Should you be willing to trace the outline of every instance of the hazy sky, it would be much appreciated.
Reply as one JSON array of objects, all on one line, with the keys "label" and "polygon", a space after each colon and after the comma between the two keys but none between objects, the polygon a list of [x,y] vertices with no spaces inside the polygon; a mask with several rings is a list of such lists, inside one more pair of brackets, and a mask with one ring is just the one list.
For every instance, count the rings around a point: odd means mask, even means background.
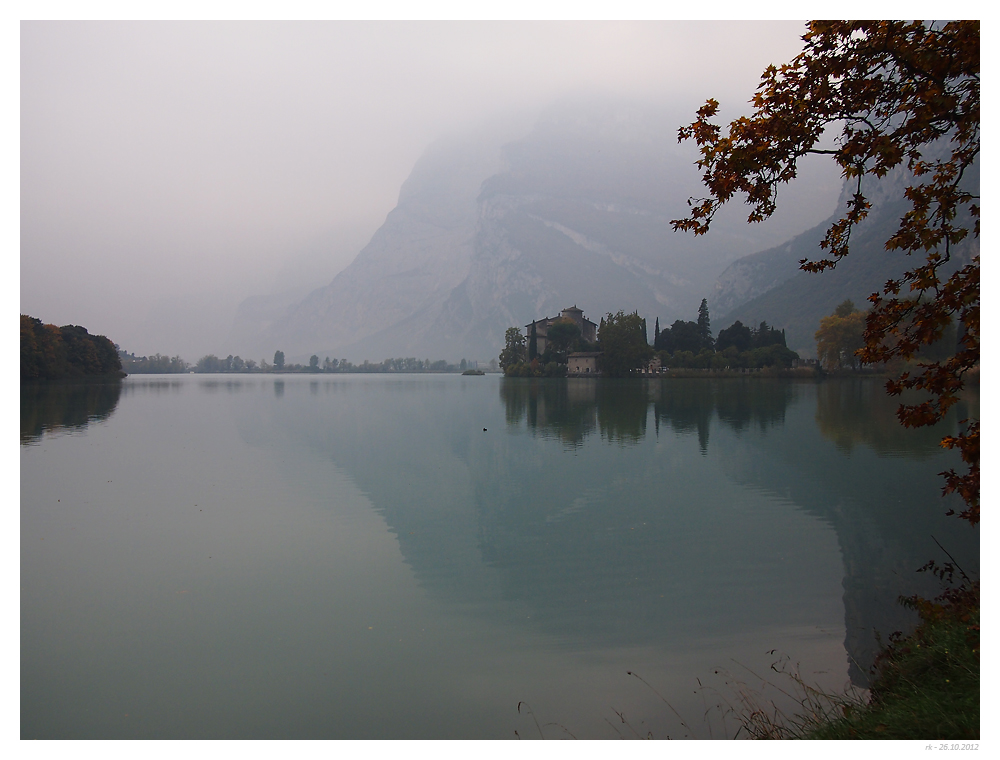
[{"label": "hazy sky", "polygon": [[358,252],[395,204],[399,188],[425,147],[438,137],[504,114],[532,115],[557,97],[595,93],[679,103],[692,113],[710,95],[736,110],[748,101],[766,64],[788,61],[800,48],[803,22],[309,22],[21,22],[21,310],[50,323],[80,323],[138,353],[179,353],[190,362],[207,352],[227,352],[222,343],[237,303],[247,296],[315,282],[322,286]]}]

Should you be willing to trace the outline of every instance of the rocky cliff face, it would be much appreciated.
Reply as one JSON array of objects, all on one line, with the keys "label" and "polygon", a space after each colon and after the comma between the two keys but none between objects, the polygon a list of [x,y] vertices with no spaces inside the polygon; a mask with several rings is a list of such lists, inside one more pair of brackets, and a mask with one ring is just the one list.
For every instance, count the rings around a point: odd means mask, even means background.
[{"label": "rocky cliff face", "polygon": [[552,108],[524,138],[506,144],[477,135],[435,144],[419,162],[400,192],[399,203],[354,262],[330,283],[277,314],[257,320],[259,352],[281,347],[289,357],[312,353],[356,361],[400,356],[489,359],[498,355],[506,328],[553,314],[574,303],[596,322],[606,312],[637,310],[649,320],[693,319],[701,299],[711,295],[715,278],[736,258],[786,239],[803,228],[803,217],[818,221],[822,211],[792,212],[765,227],[748,227],[740,212],[723,215],[707,237],[674,233],[669,220],[685,215],[687,198],[699,190],[693,148],[675,144],[676,125],[684,119],[650,108],[618,104]]},{"label": "rocky cliff face", "polygon": [[[821,318],[828,315],[847,298],[864,310],[871,294],[881,290],[887,280],[897,277],[916,264],[916,260],[899,251],[887,251],[884,244],[896,230],[909,205],[904,196],[905,188],[914,182],[913,177],[902,168],[898,168],[879,181],[867,181],[863,191],[873,206],[867,219],[852,233],[850,252],[834,269],[821,273],[805,273],[799,267],[800,260],[821,258],[820,242],[829,226],[846,212],[846,204],[855,187],[844,186],[835,213],[823,223],[782,245],[743,257],[726,268],[716,281],[713,297],[709,299],[714,314],[722,315],[712,321],[716,329],[727,327],[737,320],[747,324],[756,324],[763,320],[774,326],[785,329],[788,346],[803,356],[815,356],[815,334]],[[967,263],[980,252],[978,240],[970,238],[955,248],[951,265],[944,270],[948,273]],[[979,181],[978,165],[966,174],[969,185],[978,193]]]},{"label": "rocky cliff face", "polygon": [[[717,314],[724,315],[800,274],[799,264],[800,260],[820,258],[819,244],[830,224],[845,213],[849,195],[846,185],[841,193],[835,213],[821,224],[799,235],[779,246],[743,257],[726,268],[715,283],[712,303]],[[898,170],[870,189],[875,197],[873,219],[884,217],[887,211],[886,204],[892,202],[894,210],[899,205],[905,185],[902,171]],[[869,242],[872,220],[860,227],[852,247],[858,248]]]},{"label": "rocky cliff face", "polygon": [[[280,347],[290,356],[324,350],[340,359],[352,346],[361,344],[387,329],[396,329],[395,354],[413,354],[428,314],[434,315],[453,288],[463,280],[469,271],[477,212],[475,200],[481,181],[498,169],[498,146],[475,141],[447,140],[431,146],[401,188],[397,206],[354,261],[329,284],[271,314],[262,315],[256,336],[242,332],[242,340],[252,340],[264,350]],[[385,358],[378,354],[365,354],[365,358]]]}]

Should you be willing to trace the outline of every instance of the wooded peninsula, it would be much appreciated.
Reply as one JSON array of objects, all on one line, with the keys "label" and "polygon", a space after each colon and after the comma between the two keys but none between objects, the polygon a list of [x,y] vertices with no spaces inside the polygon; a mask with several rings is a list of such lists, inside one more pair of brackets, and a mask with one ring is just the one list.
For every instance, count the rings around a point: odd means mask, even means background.
[{"label": "wooded peninsula", "polygon": [[21,340],[21,381],[44,381],[68,378],[101,377],[125,378],[116,347],[106,336],[89,334],[86,328],[74,325],[57,326],[43,323],[39,319],[22,314],[20,318]]}]

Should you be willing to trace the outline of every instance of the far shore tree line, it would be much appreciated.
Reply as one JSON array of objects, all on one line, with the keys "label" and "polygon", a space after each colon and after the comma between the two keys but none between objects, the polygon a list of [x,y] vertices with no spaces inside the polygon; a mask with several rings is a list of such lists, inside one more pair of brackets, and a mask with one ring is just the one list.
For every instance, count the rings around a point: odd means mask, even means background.
[{"label": "far shore tree line", "polygon": [[[793,367],[800,356],[786,346],[785,333],[763,321],[752,327],[737,321],[713,337],[707,300],[703,298],[696,321],[677,320],[662,331],[657,317],[650,345],[646,320],[637,314],[610,313],[600,321],[596,343],[583,340],[579,326],[570,319],[558,319],[548,326],[544,352],[538,352],[536,334],[525,337],[517,326],[507,329],[498,367],[509,377],[565,377],[570,353],[598,352],[598,371],[609,377],[624,377],[638,373],[655,359],[666,369],[738,370]],[[459,364],[412,357],[356,364],[340,359],[312,355],[308,364],[286,363],[283,351],[275,351],[272,361],[207,354],[191,365],[179,356],[140,356],[127,352],[103,336],[91,336],[84,327],[44,325],[33,317],[21,314],[22,380],[42,380],[93,375],[122,377],[126,374],[222,373],[460,373],[477,365],[463,358]],[[846,299],[831,315],[823,318],[815,335],[819,364],[827,371],[860,370],[867,314]],[[918,358],[941,361],[951,354],[958,342],[956,330],[952,326],[937,343],[922,349]],[[498,368],[495,359],[489,369]]]},{"label": "far shore tree line", "polygon": [[138,356],[119,350],[123,370],[129,374],[214,373],[379,373],[456,373],[464,371],[474,364],[463,358],[459,364],[453,364],[443,360],[418,359],[414,357],[402,358],[391,358],[375,364],[367,360],[357,365],[346,360],[327,357],[322,360],[315,354],[311,356],[308,364],[286,363],[284,351],[276,351],[271,362],[263,358],[259,362],[236,355],[229,355],[223,358],[212,354],[205,355],[192,365],[177,356],[169,357],[158,354],[151,356]]},{"label": "far shore tree line", "polygon": [[[327,357],[321,361],[316,353],[311,356],[308,364],[286,363],[283,350],[274,351],[273,361],[246,359],[232,355],[221,358],[213,354],[205,355],[192,365],[178,356],[161,355],[141,356],[126,351],[105,336],[91,335],[84,327],[73,325],[58,327],[22,313],[20,320],[21,380],[27,382],[91,377],[120,379],[130,374],[237,373],[455,373],[479,368],[479,363],[464,358],[457,364],[441,360],[406,358],[390,358],[376,364],[366,360],[358,365],[345,360]],[[492,372],[497,369],[496,361],[492,359],[487,366]]]}]

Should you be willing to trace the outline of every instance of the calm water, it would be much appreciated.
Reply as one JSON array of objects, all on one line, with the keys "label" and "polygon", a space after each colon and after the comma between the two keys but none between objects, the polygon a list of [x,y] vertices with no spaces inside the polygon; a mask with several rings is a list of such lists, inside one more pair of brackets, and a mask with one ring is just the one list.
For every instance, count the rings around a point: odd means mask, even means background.
[{"label": "calm water", "polygon": [[894,601],[900,593],[936,593],[935,580],[913,570],[941,555],[933,535],[971,572],[979,573],[978,532],[944,515],[938,472],[958,462],[936,444],[959,416],[933,430],[903,431],[877,381],[806,383],[754,380],[534,381],[484,376],[136,376],[118,384],[21,389],[21,738],[506,738],[537,738],[536,717],[546,737],[731,736],[739,725],[716,706],[780,662],[825,688],[864,687],[877,639],[913,623]]}]

